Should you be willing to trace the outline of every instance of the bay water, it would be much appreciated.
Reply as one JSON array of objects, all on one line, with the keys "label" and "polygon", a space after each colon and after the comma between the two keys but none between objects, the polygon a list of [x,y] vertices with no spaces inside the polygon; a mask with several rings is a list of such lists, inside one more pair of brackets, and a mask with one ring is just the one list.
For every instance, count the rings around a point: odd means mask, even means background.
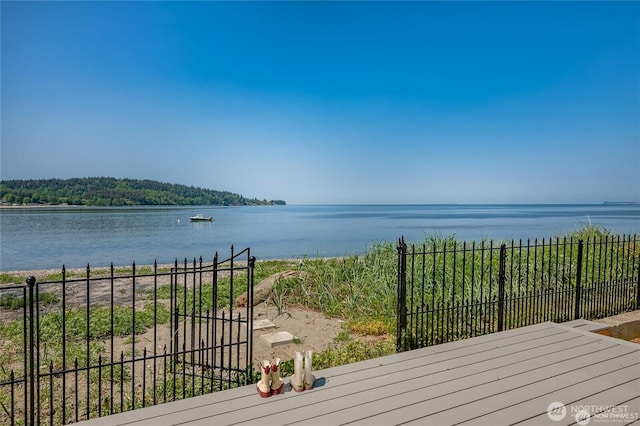
[{"label": "bay water", "polygon": [[[236,252],[248,247],[258,260],[279,258],[328,257],[362,254],[373,244],[386,241],[396,242],[402,236],[409,242],[422,242],[427,235],[453,236],[460,241],[500,241],[546,239],[567,234],[588,225],[602,226],[614,233],[631,234],[640,232],[640,204],[524,205],[307,205],[216,207],[122,207],[104,208],[82,207],[16,207],[0,209],[0,271],[71,268],[108,266],[111,262],[116,266],[153,264],[154,260],[161,264],[200,258],[209,263],[217,251],[221,260],[228,258],[232,244]],[[215,217],[213,222],[190,222],[189,217],[198,214]]]}]

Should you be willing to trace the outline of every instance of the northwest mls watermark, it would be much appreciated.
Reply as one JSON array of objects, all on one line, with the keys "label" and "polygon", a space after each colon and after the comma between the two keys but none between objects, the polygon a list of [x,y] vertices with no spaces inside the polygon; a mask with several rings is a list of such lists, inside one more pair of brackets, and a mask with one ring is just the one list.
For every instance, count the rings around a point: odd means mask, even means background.
[{"label": "northwest mls watermark", "polygon": [[639,420],[640,414],[627,405],[585,405],[579,404],[567,406],[561,402],[556,401],[548,405],[547,414],[550,419],[554,421],[561,421],[568,417],[581,426],[587,425],[591,423],[626,423]]}]

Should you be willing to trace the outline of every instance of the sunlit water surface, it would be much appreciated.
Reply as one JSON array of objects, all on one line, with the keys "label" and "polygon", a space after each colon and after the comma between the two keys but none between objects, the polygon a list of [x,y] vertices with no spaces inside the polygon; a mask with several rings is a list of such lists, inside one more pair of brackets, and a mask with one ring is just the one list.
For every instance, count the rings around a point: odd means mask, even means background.
[{"label": "sunlit water surface", "polygon": [[[95,208],[73,207],[0,209],[0,271],[76,267],[135,264],[169,263],[202,257],[209,262],[217,251],[221,259],[227,259],[231,245],[238,251],[250,246],[252,255],[260,259],[340,256],[365,252],[374,242],[395,241],[402,236],[408,241],[423,241],[426,235],[454,236],[460,241],[539,239],[563,235],[589,224],[605,227],[613,232],[627,234],[640,232],[640,205],[598,205],[304,205],[245,207],[175,207]],[[197,214],[215,217],[213,222],[190,222],[189,217]]]}]

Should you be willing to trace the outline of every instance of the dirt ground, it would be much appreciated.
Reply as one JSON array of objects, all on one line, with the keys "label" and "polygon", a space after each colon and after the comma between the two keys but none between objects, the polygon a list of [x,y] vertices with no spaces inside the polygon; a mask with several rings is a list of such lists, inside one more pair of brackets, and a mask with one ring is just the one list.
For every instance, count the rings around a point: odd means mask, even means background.
[{"label": "dirt ground", "polygon": [[[339,319],[326,318],[323,313],[294,307],[287,307],[282,314],[279,314],[275,307],[266,301],[254,307],[254,320],[267,319],[276,325],[276,328],[254,331],[254,359],[258,360],[279,358],[286,360],[294,358],[296,351],[312,350],[316,352],[326,350],[342,330],[343,321]],[[271,347],[261,336],[272,332],[287,331],[297,338],[292,343]]]}]

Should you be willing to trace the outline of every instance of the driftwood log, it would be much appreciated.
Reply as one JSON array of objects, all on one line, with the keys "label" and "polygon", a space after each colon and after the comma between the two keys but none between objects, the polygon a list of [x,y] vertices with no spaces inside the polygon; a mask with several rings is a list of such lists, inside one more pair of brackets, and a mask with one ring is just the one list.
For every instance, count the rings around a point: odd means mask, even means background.
[{"label": "driftwood log", "polygon": [[[288,270],[290,271],[285,271],[274,274],[261,281],[258,285],[254,287],[253,304],[254,306],[268,299],[272,292],[273,287],[279,280],[296,277],[299,272]],[[236,298],[236,307],[246,307],[248,302],[248,293],[246,292]]]}]

